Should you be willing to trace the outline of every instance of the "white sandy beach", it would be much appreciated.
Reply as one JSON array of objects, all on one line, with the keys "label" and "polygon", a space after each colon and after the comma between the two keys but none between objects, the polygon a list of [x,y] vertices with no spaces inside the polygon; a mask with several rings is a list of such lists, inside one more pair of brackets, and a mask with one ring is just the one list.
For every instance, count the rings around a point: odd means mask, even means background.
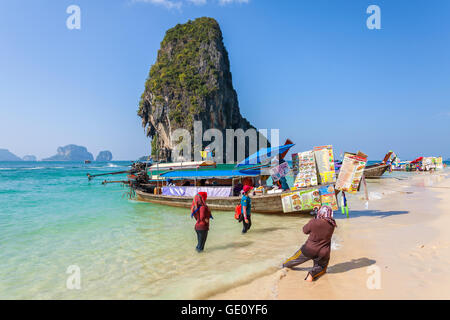
[{"label": "white sandy beach", "polygon": [[[339,213],[335,213],[338,226],[334,235],[335,244],[327,274],[311,284],[303,280],[312,264],[310,261],[294,270],[282,269],[271,275],[259,278],[249,283],[211,297],[211,299],[382,299],[450,299],[450,272],[448,268],[450,264],[450,174],[448,170],[431,174],[427,173],[411,173],[407,179],[388,178],[369,182],[369,210],[361,199],[363,192],[350,199],[350,218],[347,219]],[[307,237],[299,231],[297,237],[291,240],[300,246]],[[376,272],[380,275],[380,287],[376,289]]]}]

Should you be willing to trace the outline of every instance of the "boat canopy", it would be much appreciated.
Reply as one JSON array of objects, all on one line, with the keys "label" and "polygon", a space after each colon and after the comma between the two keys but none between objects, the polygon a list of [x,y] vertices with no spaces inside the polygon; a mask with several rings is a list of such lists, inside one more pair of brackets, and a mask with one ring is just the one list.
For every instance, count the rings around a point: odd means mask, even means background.
[{"label": "boat canopy", "polygon": [[177,179],[206,179],[217,178],[224,179],[236,177],[253,177],[261,175],[261,170],[249,169],[247,170],[213,170],[191,171],[169,171],[161,174],[160,176],[164,178]]},{"label": "boat canopy", "polygon": [[198,167],[215,167],[216,163],[213,161],[192,161],[191,162],[187,162],[165,163],[159,163],[153,164],[150,168],[149,166],[149,170],[164,170],[185,169],[194,169]]},{"label": "boat canopy", "polygon": [[261,149],[244,160],[237,164],[237,167],[248,165],[262,164],[268,162],[273,158],[288,151],[295,144],[286,144],[282,146],[265,148]]}]

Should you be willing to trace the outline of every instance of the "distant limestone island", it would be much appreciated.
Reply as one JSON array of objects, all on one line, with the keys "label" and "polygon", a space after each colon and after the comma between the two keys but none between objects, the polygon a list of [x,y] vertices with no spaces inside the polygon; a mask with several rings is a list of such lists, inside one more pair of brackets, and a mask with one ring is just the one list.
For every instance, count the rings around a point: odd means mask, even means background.
[{"label": "distant limestone island", "polygon": [[0,161],[22,161],[22,159],[9,151],[10,150],[4,149],[0,149]]},{"label": "distant limestone island", "polygon": [[96,161],[101,162],[106,162],[111,161],[113,157],[111,152],[109,151],[102,151],[97,155],[96,160]]},{"label": "distant limestone island", "polygon": [[[57,154],[51,157],[43,159],[43,161],[86,161],[86,160],[90,161],[94,161],[94,157],[93,157],[92,153],[88,152],[87,148],[83,146],[79,146],[72,144],[62,147],[58,147]],[[102,151],[97,155],[96,161],[111,161],[113,157],[111,151]]]},{"label": "distant limestone island", "polygon": [[26,155],[22,158],[24,162],[25,161],[29,161],[32,162],[37,161],[37,160],[36,156],[32,155]]}]

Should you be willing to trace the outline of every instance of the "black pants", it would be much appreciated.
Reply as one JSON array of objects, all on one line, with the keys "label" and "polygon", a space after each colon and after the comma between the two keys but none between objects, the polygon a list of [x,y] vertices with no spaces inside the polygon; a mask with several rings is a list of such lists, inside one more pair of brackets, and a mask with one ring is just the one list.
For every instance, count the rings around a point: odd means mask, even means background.
[{"label": "black pants", "polygon": [[208,233],[208,230],[196,230],[198,242],[196,249],[199,252],[204,250],[204,248]]},{"label": "black pants", "polygon": [[326,272],[330,257],[317,257],[313,258],[305,256],[300,249],[291,257],[284,262],[283,267],[291,268],[295,266],[299,265],[310,260],[314,261],[313,267],[309,273],[314,279],[322,275]]},{"label": "black pants", "polygon": [[246,217],[248,218],[248,224],[244,222],[246,221],[244,219],[242,220],[243,226],[242,233],[246,233],[251,227],[251,218],[250,216]]}]

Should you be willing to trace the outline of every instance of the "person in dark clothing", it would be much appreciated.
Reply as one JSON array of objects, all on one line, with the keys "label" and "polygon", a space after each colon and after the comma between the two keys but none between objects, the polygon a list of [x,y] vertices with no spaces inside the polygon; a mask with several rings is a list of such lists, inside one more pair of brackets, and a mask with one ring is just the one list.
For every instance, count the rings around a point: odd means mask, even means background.
[{"label": "person in dark clothing", "polygon": [[195,230],[196,230],[198,243],[196,248],[197,252],[203,252],[209,229],[209,221],[212,216],[210,210],[206,204],[207,194],[206,192],[199,192],[194,198],[191,207],[191,217],[194,217],[196,219]]},{"label": "person in dark clothing", "polygon": [[246,233],[251,227],[251,198],[249,197],[249,193],[252,189],[252,187],[246,184],[243,188],[243,195],[241,199],[241,204],[242,220],[243,226],[242,233]]},{"label": "person in dark clothing", "polygon": [[277,182],[277,184],[279,188],[280,189],[284,191],[288,190],[290,189],[286,179],[285,177],[281,177]]},{"label": "person in dark clothing", "polygon": [[239,183],[235,185],[233,189],[233,196],[240,196],[241,192],[243,188],[243,184],[241,183]]},{"label": "person in dark clothing", "polygon": [[322,206],[319,210],[315,218],[311,219],[303,228],[303,233],[310,235],[304,245],[291,257],[284,262],[283,267],[291,268],[310,260],[314,260],[314,265],[312,269],[304,280],[313,281],[325,273],[330,259],[331,243],[331,239],[334,231],[337,226],[333,216],[333,212],[330,206]]}]

